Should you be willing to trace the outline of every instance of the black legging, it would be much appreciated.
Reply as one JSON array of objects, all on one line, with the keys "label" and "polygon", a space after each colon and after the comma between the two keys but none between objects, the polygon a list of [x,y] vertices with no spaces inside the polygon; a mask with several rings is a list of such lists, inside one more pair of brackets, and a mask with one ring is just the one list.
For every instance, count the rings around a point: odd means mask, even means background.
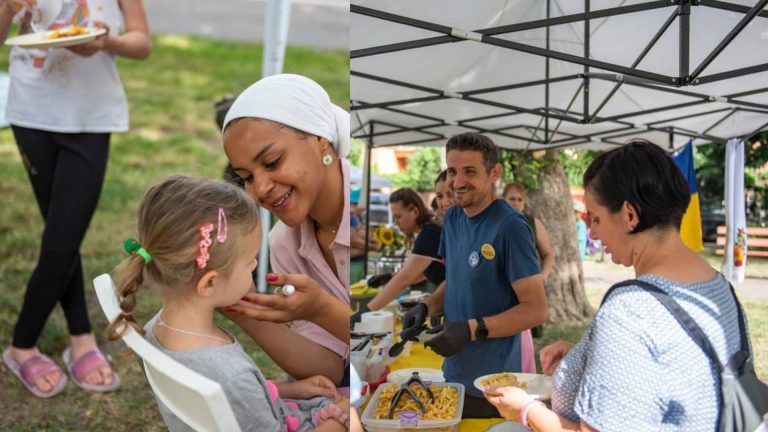
[{"label": "black legging", "polygon": [[14,330],[12,346],[19,348],[33,348],[50,314],[57,302],[61,304],[67,321],[70,335],[80,335],[91,331],[85,303],[83,273],[79,250],[97,204],[104,178],[109,149],[110,133],[55,133],[15,126],[11,126],[29,177],[41,212],[45,222],[38,263],[30,278],[19,317]]}]

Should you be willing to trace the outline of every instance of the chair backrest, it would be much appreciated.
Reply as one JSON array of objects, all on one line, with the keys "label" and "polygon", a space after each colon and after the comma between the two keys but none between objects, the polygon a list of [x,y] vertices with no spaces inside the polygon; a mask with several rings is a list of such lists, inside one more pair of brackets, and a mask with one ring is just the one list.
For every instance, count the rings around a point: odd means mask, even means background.
[{"label": "chair backrest", "polygon": [[[142,360],[146,376],[155,395],[161,401],[180,419],[197,431],[232,431],[237,432],[241,431],[240,427],[220,384],[192,370],[171,358],[151,344],[130,326],[123,334],[122,339]],[[108,320],[112,320],[120,314],[119,301],[114,283],[108,274],[103,274],[93,280],[99,302]]]}]

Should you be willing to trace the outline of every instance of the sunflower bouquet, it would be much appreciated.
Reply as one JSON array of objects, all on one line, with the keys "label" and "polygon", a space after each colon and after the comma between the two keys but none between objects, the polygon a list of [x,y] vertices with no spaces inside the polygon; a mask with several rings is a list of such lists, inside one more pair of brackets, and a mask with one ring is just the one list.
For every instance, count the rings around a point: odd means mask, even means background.
[{"label": "sunflower bouquet", "polygon": [[372,235],[375,240],[380,243],[382,255],[387,256],[393,256],[404,252],[403,249],[405,245],[405,239],[399,231],[390,226],[379,226],[374,229]]}]

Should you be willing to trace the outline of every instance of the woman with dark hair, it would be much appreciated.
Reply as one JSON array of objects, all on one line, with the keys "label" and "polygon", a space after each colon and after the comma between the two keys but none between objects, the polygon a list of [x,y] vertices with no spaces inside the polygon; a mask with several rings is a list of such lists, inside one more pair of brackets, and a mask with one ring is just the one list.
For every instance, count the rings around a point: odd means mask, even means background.
[{"label": "woman with dark hair", "polygon": [[411,254],[405,262],[401,270],[382,288],[377,296],[368,303],[367,310],[378,310],[384,307],[411,284],[419,282],[425,278],[437,286],[445,280],[445,265],[439,257],[437,252],[439,247],[442,229],[425,205],[421,197],[411,188],[402,188],[392,193],[389,198],[391,211],[395,223],[403,234],[417,234]]},{"label": "woman with dark hair", "polygon": [[690,198],[688,186],[675,162],[659,147],[642,139],[633,141],[601,155],[589,166],[583,178],[586,206],[592,222],[591,235],[603,242],[614,263],[634,267],[637,278],[611,290],[580,341],[575,345],[561,340],[542,349],[540,355],[543,372],[555,375],[551,410],[515,387],[486,388],[485,396],[506,417],[538,431],[585,430],[615,431],[638,430],[717,430],[719,410],[719,378],[709,359],[669,311],[644,285],[654,285],[677,302],[703,331],[723,365],[740,349],[738,304],[729,287],[729,282],[697,254],[686,247],[679,235],[679,227]]},{"label": "woman with dark hair", "polygon": [[537,252],[539,256],[542,278],[546,281],[553,267],[555,254],[551,244],[548,232],[542,222],[526,209],[527,195],[525,187],[520,183],[510,183],[505,186],[502,196],[510,205],[522,213],[526,218],[533,232]]}]

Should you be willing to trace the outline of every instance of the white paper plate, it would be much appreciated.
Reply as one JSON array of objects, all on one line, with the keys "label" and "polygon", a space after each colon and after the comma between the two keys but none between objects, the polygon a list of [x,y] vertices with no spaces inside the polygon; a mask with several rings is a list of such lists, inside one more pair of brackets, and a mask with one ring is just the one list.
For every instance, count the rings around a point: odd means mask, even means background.
[{"label": "white paper plate", "polygon": [[401,385],[411,378],[413,372],[419,372],[419,376],[423,381],[438,382],[445,382],[445,379],[441,370],[428,368],[407,368],[393,371],[388,375],[388,381],[396,384]]},{"label": "white paper plate", "polygon": [[[528,384],[527,393],[537,399],[544,400],[550,399],[553,387],[552,377],[546,375],[538,374],[504,372],[503,373],[515,376],[517,380]],[[491,374],[479,377],[474,381],[474,385],[478,390],[483,391],[484,387],[480,382],[495,375],[500,374]]]},{"label": "white paper plate", "polygon": [[5,45],[17,46],[25,48],[37,48],[62,47],[82,44],[93,40],[99,36],[106,33],[106,29],[93,27],[87,29],[88,33],[79,35],[52,39],[48,38],[49,31],[25,34],[10,38],[5,41]]}]

